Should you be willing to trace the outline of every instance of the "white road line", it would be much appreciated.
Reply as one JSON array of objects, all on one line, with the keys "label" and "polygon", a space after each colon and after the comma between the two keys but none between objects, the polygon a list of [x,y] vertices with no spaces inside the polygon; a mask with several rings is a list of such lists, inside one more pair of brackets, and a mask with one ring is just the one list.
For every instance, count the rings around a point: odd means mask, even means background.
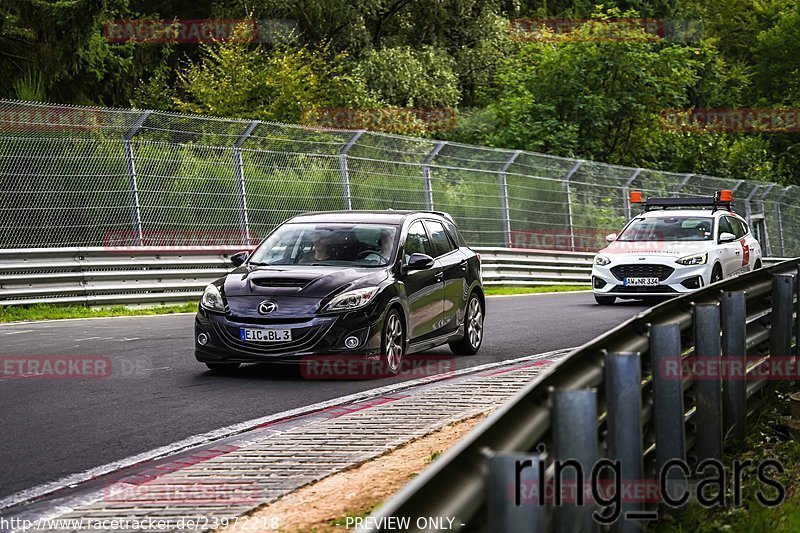
[{"label": "white road line", "polygon": [[339,405],[353,403],[396,392],[421,385],[504,366],[509,366],[523,362],[545,359],[554,355],[567,353],[573,349],[568,348],[491,363],[398,383],[349,395],[228,426],[209,432],[189,437],[180,441],[78,473],[67,476],[58,480],[20,491],[0,500],[0,511],[74,485],[148,461],[157,459],[244,432],[262,425],[284,419],[305,415]]}]

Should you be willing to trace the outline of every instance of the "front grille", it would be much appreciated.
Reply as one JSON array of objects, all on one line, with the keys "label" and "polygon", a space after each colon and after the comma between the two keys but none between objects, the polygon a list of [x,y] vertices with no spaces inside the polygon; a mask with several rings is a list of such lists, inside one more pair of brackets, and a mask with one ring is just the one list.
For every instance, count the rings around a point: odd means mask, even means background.
[{"label": "front grille", "polygon": [[282,354],[303,351],[311,348],[325,335],[334,321],[332,320],[321,324],[311,325],[305,325],[291,328],[293,339],[289,342],[282,342],[266,343],[242,341],[239,336],[239,327],[248,327],[248,324],[240,324],[232,323],[222,324],[213,320],[213,327],[218,337],[228,348],[247,353],[262,354]]},{"label": "front grille", "polygon": [[649,264],[630,264],[628,265],[619,265],[610,269],[612,274],[619,280],[623,282],[626,278],[645,277],[655,277],[662,281],[666,280],[674,271],[674,268],[665,265]]},{"label": "front grille", "polygon": [[661,293],[668,294],[678,292],[668,286],[638,286],[634,287],[628,286],[616,286],[609,292],[620,294],[627,294],[646,293],[650,294],[655,293]]}]

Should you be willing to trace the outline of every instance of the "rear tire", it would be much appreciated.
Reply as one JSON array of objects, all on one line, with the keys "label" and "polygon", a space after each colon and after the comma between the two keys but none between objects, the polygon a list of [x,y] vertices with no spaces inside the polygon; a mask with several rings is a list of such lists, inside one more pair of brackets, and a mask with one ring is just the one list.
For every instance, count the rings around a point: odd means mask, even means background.
[{"label": "rear tire", "polygon": [[616,300],[616,297],[612,296],[604,296],[594,295],[595,300],[597,304],[601,305],[605,305],[605,306],[614,304]]},{"label": "rear tire", "polygon": [[485,313],[479,296],[474,291],[470,296],[465,313],[464,326],[464,336],[461,340],[449,343],[449,346],[452,352],[457,355],[475,355],[479,350],[481,346],[484,334],[484,321]]},{"label": "rear tire", "polygon": [[241,363],[223,363],[205,362],[206,366],[213,372],[218,373],[226,373],[234,371],[239,368]]},{"label": "rear tire", "polygon": [[381,343],[381,353],[382,361],[386,368],[387,375],[396,375],[400,372],[402,364],[402,360],[405,353],[405,330],[401,316],[396,309],[392,309],[388,313],[384,322]]}]

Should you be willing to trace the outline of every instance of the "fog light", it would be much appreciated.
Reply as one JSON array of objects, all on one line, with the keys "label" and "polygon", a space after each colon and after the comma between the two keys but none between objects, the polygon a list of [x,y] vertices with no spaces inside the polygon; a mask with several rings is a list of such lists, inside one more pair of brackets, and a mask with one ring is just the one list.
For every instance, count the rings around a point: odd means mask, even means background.
[{"label": "fog light", "polygon": [[209,339],[207,334],[205,333],[199,333],[197,337],[197,341],[199,345],[204,346],[207,344]]},{"label": "fog light", "polygon": [[697,276],[695,277],[689,278],[683,281],[682,284],[685,288],[690,289],[698,289],[702,287],[702,277]]},{"label": "fog light", "polygon": [[345,339],[344,343],[346,347],[351,349],[355,348],[359,345],[360,341],[359,341],[358,337],[352,336],[350,336]]},{"label": "fog light", "polygon": [[604,287],[607,283],[605,281],[598,277],[593,277],[592,279],[593,283],[593,287],[596,289],[600,289]]}]

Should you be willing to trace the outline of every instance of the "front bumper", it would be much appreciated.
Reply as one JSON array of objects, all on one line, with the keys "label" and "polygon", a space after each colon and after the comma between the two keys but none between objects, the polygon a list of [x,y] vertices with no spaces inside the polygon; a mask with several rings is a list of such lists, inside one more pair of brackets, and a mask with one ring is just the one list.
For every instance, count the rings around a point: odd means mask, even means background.
[{"label": "front bumper", "polygon": [[[346,313],[275,320],[260,318],[240,318],[210,312],[200,308],[196,316],[194,338],[196,359],[201,362],[258,362],[295,361],[304,356],[342,354],[371,356],[380,353],[381,332],[383,325],[383,314],[377,315],[355,311]],[[292,329],[292,342],[267,342],[245,341],[240,339],[239,331],[241,327]],[[344,339],[355,335],[359,340],[359,345],[351,349],[344,346]],[[204,346],[198,342],[199,333],[204,333],[208,339]]]},{"label": "front bumper", "polygon": [[[684,266],[676,263],[674,257],[651,257],[644,262],[637,260],[633,261],[629,258],[613,259],[611,263],[605,266],[593,265],[592,272],[592,289],[595,294],[601,296],[614,296],[620,298],[642,298],[674,296],[693,292],[710,283],[712,265],[707,264],[690,266]],[[627,269],[641,268],[643,266],[666,270],[673,269],[668,275],[662,276],[657,286],[628,286],[625,282],[625,275],[618,273]]]}]

